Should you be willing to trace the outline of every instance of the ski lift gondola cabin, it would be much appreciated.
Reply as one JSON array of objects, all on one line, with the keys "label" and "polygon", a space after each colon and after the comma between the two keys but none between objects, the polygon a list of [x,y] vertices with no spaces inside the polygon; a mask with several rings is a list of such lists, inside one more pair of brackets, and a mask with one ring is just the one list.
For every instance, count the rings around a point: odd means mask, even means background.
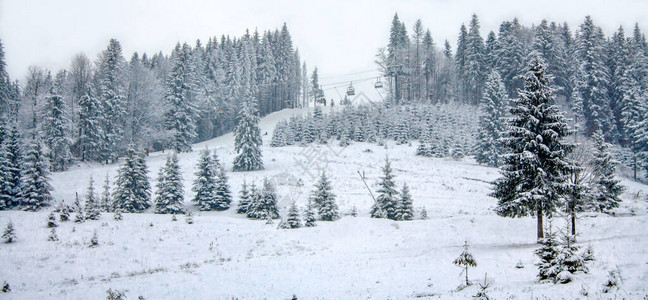
[{"label": "ski lift gondola cabin", "polygon": [[355,90],[351,82],[349,86],[347,89],[347,94],[348,96],[352,96],[355,95]]},{"label": "ski lift gondola cabin", "polygon": [[383,84],[381,80],[380,81],[380,77],[378,77],[376,82],[375,82],[374,86],[377,90],[379,88],[383,88]]}]

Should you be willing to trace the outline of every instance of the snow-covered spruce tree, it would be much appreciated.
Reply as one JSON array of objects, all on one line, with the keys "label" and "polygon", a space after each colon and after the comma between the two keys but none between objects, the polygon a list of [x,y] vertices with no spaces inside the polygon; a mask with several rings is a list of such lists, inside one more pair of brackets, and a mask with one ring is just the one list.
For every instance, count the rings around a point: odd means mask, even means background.
[{"label": "snow-covered spruce tree", "polygon": [[197,116],[196,108],[193,103],[193,94],[196,87],[194,82],[192,66],[190,61],[191,49],[186,43],[182,46],[178,43],[175,48],[172,54],[172,65],[167,83],[166,99],[169,105],[169,109],[165,114],[165,128],[170,131],[172,137],[171,144],[174,150],[178,152],[187,152],[191,151],[191,146],[196,136],[196,129],[195,120]]},{"label": "snow-covered spruce tree", "polygon": [[65,115],[65,111],[63,97],[56,92],[53,85],[49,94],[46,98],[45,118],[42,124],[42,130],[46,138],[46,143],[49,149],[49,160],[52,171],[64,171],[72,161],[72,155],[70,149],[71,142],[68,136],[69,120]]},{"label": "snow-covered spruce tree", "polygon": [[233,163],[233,171],[250,171],[263,169],[262,155],[260,151],[260,146],[262,145],[262,141],[258,125],[259,119],[257,112],[256,107],[253,103],[255,102],[254,98],[249,98],[248,100],[243,102],[243,107],[239,114],[239,120],[235,132],[235,150],[238,154]]},{"label": "snow-covered spruce tree", "polygon": [[318,181],[315,185],[312,193],[311,198],[313,202],[317,207],[319,215],[320,220],[325,221],[333,221],[339,218],[338,206],[335,202],[335,196],[332,192],[331,184],[325,172],[322,172],[320,177]]},{"label": "snow-covered spruce tree", "polygon": [[595,149],[592,163],[593,167],[592,171],[594,188],[593,193],[593,201],[594,209],[600,212],[608,211],[619,206],[621,199],[618,197],[624,192],[624,187],[620,185],[620,181],[615,178],[615,174],[616,163],[613,159],[608,149],[609,145],[604,140],[601,129],[595,131],[593,136],[595,144]]},{"label": "snow-covered spruce tree", "polygon": [[59,215],[59,219],[61,222],[65,222],[70,220],[70,207],[62,201]]},{"label": "snow-covered spruce tree", "polygon": [[58,225],[56,221],[56,216],[55,218],[54,212],[51,212],[49,216],[48,217],[47,227],[50,228],[57,227]]},{"label": "snow-covered spruce tree", "polygon": [[22,156],[20,141],[20,137],[15,122],[11,122],[6,127],[0,147],[0,181],[2,184],[0,187],[0,202],[4,202],[5,209],[9,209],[18,206],[20,201],[23,176],[21,175],[23,171]]},{"label": "snow-covered spruce tree", "polygon": [[122,49],[120,43],[115,39],[111,39],[106,49],[102,53],[99,59],[96,75],[98,83],[98,94],[100,99],[102,116],[101,120],[102,130],[103,131],[99,158],[108,163],[116,161],[120,153],[120,146],[123,135],[123,123],[126,107],[125,87],[124,72],[125,61],[122,54]]},{"label": "snow-covered spruce tree", "polygon": [[555,234],[551,230],[551,224],[549,224],[548,234],[546,238],[542,240],[542,246],[535,253],[540,257],[539,270],[538,276],[540,281],[550,281],[554,283],[567,283],[572,281],[572,274],[579,272],[588,272],[584,257],[579,251],[579,247],[575,243],[575,237],[569,233],[568,226],[561,230],[560,240],[557,239]]},{"label": "snow-covered spruce tree", "polygon": [[502,177],[495,181],[492,196],[498,200],[496,211],[500,216],[511,217],[521,217],[531,214],[537,216],[537,239],[543,239],[543,217],[555,211],[560,199],[565,193],[564,187],[571,168],[566,156],[574,147],[562,140],[571,133],[567,124],[557,107],[550,105],[553,101],[553,90],[549,85],[549,79],[546,75],[544,64],[538,54],[534,53],[531,60],[529,71],[524,77],[525,85],[524,89],[519,91],[519,98],[513,100],[513,104],[511,108],[511,117],[508,123],[509,128],[505,134],[503,141],[507,148],[502,169]]},{"label": "snow-covered spruce tree", "polygon": [[284,131],[288,130],[286,121],[281,121],[279,122],[278,122],[273,131],[272,137],[270,145],[272,147],[281,147],[286,146],[286,132]]},{"label": "snow-covered spruce tree", "polygon": [[423,220],[427,220],[428,218],[427,210],[426,210],[425,206],[423,206],[420,211],[420,218]]},{"label": "snow-covered spruce tree", "polygon": [[553,281],[562,270],[557,266],[555,260],[559,253],[559,242],[556,238],[555,234],[552,230],[550,223],[548,229],[546,231],[544,237],[540,241],[540,247],[534,253],[540,258],[540,262],[537,264],[539,270],[538,277],[540,281]]},{"label": "snow-covered spruce tree", "polygon": [[56,229],[53,227],[52,226],[50,233],[50,235],[48,237],[48,241],[58,241],[59,239],[57,234],[56,233]]},{"label": "snow-covered spruce tree", "polygon": [[584,73],[582,89],[579,91],[583,101],[583,110],[585,125],[584,131],[587,136],[591,136],[600,127],[607,138],[611,138],[615,136],[616,127],[613,120],[608,88],[610,75],[609,70],[605,64],[606,57],[604,48],[605,44],[605,38],[600,27],[596,26],[590,16],[586,16],[585,21],[580,25],[575,45],[576,54],[580,64],[580,68]]},{"label": "snow-covered spruce tree", "polygon": [[230,190],[228,182],[228,178],[223,167],[219,166],[216,174],[215,187],[215,210],[223,211],[229,209],[231,205],[232,200],[232,196]]},{"label": "snow-covered spruce tree", "polygon": [[400,194],[400,198],[398,204],[395,215],[396,220],[413,220],[414,211],[412,198],[410,192],[409,187],[405,183]]},{"label": "snow-covered spruce tree", "polygon": [[25,157],[23,175],[23,185],[21,189],[22,209],[30,211],[36,211],[45,206],[49,205],[51,199],[50,191],[53,189],[49,183],[47,162],[45,160],[40,142],[32,139],[32,144]]},{"label": "snow-covered spruce tree", "polygon": [[248,208],[250,204],[251,198],[249,190],[248,190],[246,181],[244,180],[241,189],[239,193],[239,198],[238,205],[236,211],[237,214],[246,214],[248,210]]},{"label": "snow-covered spruce tree", "polygon": [[314,206],[315,206],[311,200],[309,200],[305,210],[304,213],[304,226],[307,227],[315,227],[316,225],[316,221],[315,210]]},{"label": "snow-covered spruce tree", "polygon": [[127,152],[124,163],[119,170],[113,195],[115,209],[119,209],[125,212],[142,212],[151,206],[151,189],[149,180],[147,174],[148,172],[143,155],[131,147]]},{"label": "snow-covered spruce tree", "polygon": [[115,221],[119,221],[123,220],[123,216],[121,212],[121,209],[115,209],[113,214],[113,218]]},{"label": "snow-covered spruce tree", "polygon": [[104,182],[103,191],[101,195],[101,201],[100,199],[101,205],[101,210],[108,212],[112,211],[112,207],[113,207],[111,199],[109,175],[107,174]]},{"label": "snow-covered spruce tree", "polygon": [[85,206],[86,218],[92,220],[97,220],[101,217],[99,200],[96,196],[94,189],[94,181],[92,175],[89,180],[88,188],[85,197]]},{"label": "snow-covered spruce tree", "polygon": [[16,235],[15,231],[14,226],[11,220],[8,223],[2,236],[2,238],[4,238],[6,243],[11,243],[15,241],[16,239]]},{"label": "snow-covered spruce tree", "polygon": [[79,100],[78,104],[79,108],[77,125],[79,129],[78,147],[79,147],[81,161],[92,160],[100,160],[100,153],[104,136],[103,128],[101,126],[104,122],[101,107],[101,103],[98,98],[94,95],[94,91],[89,87],[85,92],[85,94]]},{"label": "snow-covered spruce tree", "polygon": [[274,187],[270,181],[266,178],[264,178],[263,188],[260,192],[256,192],[255,188],[251,194],[252,200],[251,204],[248,208],[247,216],[250,218],[263,220],[270,219],[275,219],[279,218],[276,200],[276,193]]},{"label": "snow-covered spruce tree", "polygon": [[91,248],[95,248],[95,247],[99,246],[99,242],[96,230],[95,230],[91,239],[89,243],[89,247]]},{"label": "snow-covered spruce tree", "polygon": [[261,192],[257,188],[254,182],[250,186],[248,199],[248,204],[246,208],[246,212],[245,214],[248,218],[253,219],[267,219],[263,211],[256,208],[261,205]]},{"label": "snow-covered spruce tree", "polygon": [[9,163],[7,157],[7,153],[4,146],[0,141],[0,210],[4,210],[8,207],[7,203],[10,203],[12,200],[11,194],[8,182],[9,182],[9,169],[8,165]]},{"label": "snow-covered spruce tree", "polygon": [[478,163],[496,167],[500,165],[503,152],[503,148],[500,140],[501,134],[505,129],[505,110],[507,103],[507,93],[499,74],[494,69],[487,79],[482,97],[481,108],[482,115],[479,121],[480,128],[478,134],[478,139],[475,158]]},{"label": "snow-covered spruce tree", "polygon": [[295,203],[293,202],[290,207],[285,225],[287,229],[293,229],[302,227],[302,224],[300,216],[299,211]]},{"label": "snow-covered spruce tree", "polygon": [[471,267],[476,267],[477,265],[476,261],[472,255],[468,250],[468,245],[467,241],[466,241],[463,247],[464,249],[460,255],[453,261],[453,265],[454,264],[463,268],[464,268],[463,274],[464,272],[465,276],[465,285],[470,287],[471,283],[469,280],[468,273],[468,268]]},{"label": "snow-covered spruce tree", "polygon": [[565,232],[561,236],[561,244],[560,251],[556,259],[557,263],[563,271],[556,276],[556,281],[563,284],[572,281],[572,277],[571,274],[578,272],[589,272],[589,270],[585,264],[585,261],[579,247],[575,244],[575,237]]},{"label": "snow-covered spruce tree", "polygon": [[379,184],[380,187],[377,192],[379,194],[374,204],[371,209],[371,218],[388,218],[394,220],[396,219],[396,209],[398,205],[398,194],[394,180],[394,176],[392,173],[391,164],[389,158],[385,158],[385,166],[382,167],[383,175]]},{"label": "snow-covered spruce tree", "polygon": [[198,205],[201,211],[206,211],[213,210],[216,206],[216,199],[215,195],[216,189],[216,178],[215,169],[213,166],[213,162],[209,150],[206,149],[201,151],[196,173],[195,174],[196,178],[194,181],[192,189],[195,193],[195,195],[192,201]]},{"label": "snow-covered spruce tree", "polygon": [[169,156],[168,156],[165,164],[159,171],[155,203],[155,213],[162,214],[181,214],[185,213],[184,206],[184,189],[177,155],[175,153]]}]

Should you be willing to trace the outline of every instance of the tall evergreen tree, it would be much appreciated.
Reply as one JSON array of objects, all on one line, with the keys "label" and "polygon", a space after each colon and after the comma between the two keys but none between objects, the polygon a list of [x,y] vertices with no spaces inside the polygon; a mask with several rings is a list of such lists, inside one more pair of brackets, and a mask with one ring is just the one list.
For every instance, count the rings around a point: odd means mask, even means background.
[{"label": "tall evergreen tree", "polygon": [[483,87],[485,78],[484,57],[484,53],[485,51],[483,39],[480,34],[480,27],[478,18],[476,14],[473,14],[469,27],[469,31],[466,39],[465,76],[466,87],[468,92],[468,99],[465,99],[470,103],[477,104],[482,95]]},{"label": "tall evergreen tree", "polygon": [[251,203],[248,207],[247,215],[249,218],[256,219],[266,220],[267,219],[275,219],[279,218],[279,215],[277,205],[277,198],[274,186],[267,178],[264,178],[263,187],[261,191],[259,192],[253,187],[250,194],[252,199]]},{"label": "tall evergreen tree", "polygon": [[192,189],[195,193],[195,195],[192,201],[197,204],[202,211],[214,210],[217,205],[216,192],[216,178],[215,169],[213,166],[213,162],[209,150],[206,149],[201,151],[196,173],[195,174],[196,178],[194,181]]},{"label": "tall evergreen tree", "polygon": [[478,163],[496,167],[500,165],[502,160],[503,148],[500,138],[505,129],[506,118],[505,111],[507,104],[507,94],[503,83],[497,71],[492,71],[487,80],[482,98],[481,107],[482,114],[479,121],[480,126],[478,134],[478,141],[475,158]]},{"label": "tall evergreen tree", "polygon": [[231,194],[227,176],[223,167],[218,165],[215,180],[215,199],[216,203],[215,210],[226,210],[230,208],[232,200],[232,196]]},{"label": "tall evergreen tree", "polygon": [[126,212],[142,212],[151,206],[151,189],[149,180],[147,175],[148,171],[143,155],[131,147],[127,152],[124,163],[119,170],[115,188],[113,195],[115,209]]},{"label": "tall evergreen tree", "polygon": [[549,81],[544,64],[537,54],[533,54],[529,67],[529,71],[525,77],[525,88],[519,92],[519,98],[513,100],[511,111],[512,116],[509,122],[509,128],[503,140],[508,150],[504,158],[502,177],[494,182],[494,191],[491,195],[499,200],[496,211],[500,216],[515,217],[522,217],[530,214],[537,216],[537,239],[543,239],[543,217],[554,212],[563,193],[570,166],[564,157],[573,149],[572,145],[564,142],[563,138],[570,134],[566,121],[557,108],[551,104],[553,100],[553,88],[549,85]]},{"label": "tall evergreen tree", "polygon": [[86,219],[97,220],[100,218],[100,205],[99,200],[95,194],[94,183],[92,175],[89,180],[88,188],[85,197],[85,203]]},{"label": "tall evergreen tree", "polygon": [[50,193],[52,188],[49,182],[48,173],[48,169],[40,142],[33,140],[30,148],[25,155],[24,166],[22,177],[21,197],[21,203],[22,209],[30,211],[36,211],[43,207],[48,206],[52,198]]},{"label": "tall evergreen tree", "polygon": [[413,220],[414,212],[412,197],[410,193],[409,188],[405,183],[400,194],[400,198],[398,204],[395,215],[396,220]]},{"label": "tall evergreen tree", "polygon": [[23,167],[19,133],[15,122],[10,122],[5,125],[3,140],[0,144],[0,181],[2,185],[0,188],[0,201],[3,201],[5,209],[9,209],[19,205],[21,195],[22,179],[22,171]]},{"label": "tall evergreen tree", "polygon": [[69,120],[66,115],[63,98],[57,92],[53,86],[49,94],[46,98],[46,112],[44,121],[42,124],[42,130],[46,138],[46,142],[49,149],[49,158],[52,171],[64,171],[71,162],[72,156],[70,149],[70,141],[68,132],[69,124]]},{"label": "tall evergreen tree", "polygon": [[239,214],[246,214],[251,203],[251,198],[250,191],[248,190],[246,181],[244,179],[241,189],[239,193],[239,199],[237,208],[236,212]]},{"label": "tall evergreen tree", "polygon": [[108,174],[106,174],[106,175],[101,196],[101,206],[103,211],[108,212],[112,211],[113,206],[112,204],[110,190],[110,183]]},{"label": "tall evergreen tree", "polygon": [[620,185],[620,181],[615,178],[615,174],[616,163],[613,159],[608,149],[610,145],[605,142],[600,128],[594,133],[595,151],[594,150],[593,166],[594,200],[594,206],[597,211],[604,212],[612,209],[618,207],[621,200],[619,197],[624,191],[624,187]]},{"label": "tall evergreen tree", "polygon": [[177,155],[175,153],[169,156],[168,156],[165,164],[159,171],[155,203],[155,213],[164,214],[184,214],[184,189]]},{"label": "tall evergreen tree", "polygon": [[325,172],[322,172],[318,181],[315,185],[311,197],[312,202],[317,206],[318,211],[320,220],[327,221],[333,221],[340,217],[339,216],[338,207],[335,201],[335,194],[333,194],[331,184]]},{"label": "tall evergreen tree", "polygon": [[383,175],[379,184],[378,194],[379,194],[371,210],[371,217],[376,218],[388,218],[393,220],[396,219],[396,209],[398,205],[398,192],[394,180],[394,176],[392,172],[390,159],[386,158],[384,167],[382,167]]},{"label": "tall evergreen tree", "polygon": [[579,34],[577,40],[577,52],[580,63],[580,67],[584,74],[584,85],[580,91],[583,101],[583,110],[585,125],[585,134],[590,137],[596,130],[600,128],[608,139],[614,137],[615,127],[611,113],[609,96],[607,88],[609,84],[609,72],[604,62],[605,55],[604,48],[604,38],[601,28],[595,26],[590,16],[587,16],[584,22],[579,29]]},{"label": "tall evergreen tree", "polygon": [[119,157],[120,149],[120,144],[123,137],[123,121],[125,113],[125,92],[124,69],[125,61],[122,54],[122,49],[120,44],[116,39],[111,39],[108,46],[101,55],[96,76],[97,76],[98,88],[102,106],[102,117],[103,139],[102,144],[101,159],[107,162],[114,162]]},{"label": "tall evergreen tree", "polygon": [[193,102],[193,94],[196,88],[194,85],[194,71],[191,64],[191,49],[186,43],[182,46],[178,43],[173,52],[173,66],[167,82],[166,100],[169,102],[169,108],[165,114],[165,125],[172,135],[171,146],[178,152],[186,152],[191,151],[191,146],[196,136],[196,128],[195,121],[197,112]]},{"label": "tall evergreen tree", "polygon": [[239,122],[235,132],[235,150],[238,154],[233,163],[233,171],[250,171],[263,169],[262,155],[260,149],[262,142],[260,131],[258,126],[259,118],[256,114],[257,114],[256,108],[253,103],[255,99],[251,98],[243,103],[243,107],[239,114]]},{"label": "tall evergreen tree", "polygon": [[516,18],[511,22],[506,21],[502,23],[499,28],[496,50],[495,51],[496,56],[495,61],[496,69],[501,76],[510,97],[514,97],[518,88],[522,88],[522,83],[520,79],[520,75],[526,72],[524,64],[525,56],[525,51],[524,46],[520,38],[521,27]]},{"label": "tall evergreen tree", "polygon": [[94,94],[92,88],[88,87],[84,94],[80,99],[78,103],[79,108],[78,117],[79,138],[78,140],[80,156],[81,161],[90,160],[100,160],[101,158],[100,153],[104,136],[104,132],[101,126],[103,122],[103,115],[101,112],[101,104],[99,100]]}]

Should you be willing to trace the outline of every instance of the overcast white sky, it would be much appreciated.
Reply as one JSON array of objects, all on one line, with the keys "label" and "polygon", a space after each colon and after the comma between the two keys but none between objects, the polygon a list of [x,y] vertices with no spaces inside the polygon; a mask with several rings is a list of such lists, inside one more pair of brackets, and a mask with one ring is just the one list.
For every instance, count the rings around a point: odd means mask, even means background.
[{"label": "overcast white sky", "polygon": [[[421,18],[425,27],[430,28],[434,39],[440,46],[446,38],[450,40],[454,48],[459,26],[468,22],[472,13],[477,13],[480,18],[483,37],[491,30],[496,31],[502,21],[518,17],[523,25],[537,24],[543,18],[560,22],[567,21],[573,29],[581,23],[585,15],[591,15],[596,23],[602,26],[607,36],[622,24],[629,34],[636,21],[645,32],[648,27],[648,0],[585,0],[579,1],[557,0],[533,1],[510,0],[430,1],[419,0],[389,1],[385,0],[267,1],[238,0],[233,1],[116,0],[0,0],[0,36],[5,48],[7,65],[11,78],[23,81],[28,66],[37,65],[56,71],[62,68],[67,68],[73,55],[81,51],[94,59],[113,36],[121,42],[127,59],[134,51],[151,53],[161,51],[168,54],[177,41],[194,43],[197,38],[205,41],[211,36],[230,35],[241,36],[246,28],[263,30],[276,28],[287,22],[295,44],[311,70],[314,65],[318,66],[324,82],[338,81],[341,75],[375,69],[373,62],[376,50],[386,44],[392,16],[397,12],[410,31],[415,19]],[[346,76],[343,80],[371,76],[364,73]]]}]

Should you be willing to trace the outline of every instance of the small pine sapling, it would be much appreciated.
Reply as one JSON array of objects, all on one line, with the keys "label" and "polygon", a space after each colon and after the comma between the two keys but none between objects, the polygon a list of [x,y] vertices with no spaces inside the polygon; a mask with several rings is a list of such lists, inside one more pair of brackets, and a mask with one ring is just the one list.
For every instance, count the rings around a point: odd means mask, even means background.
[{"label": "small pine sapling", "polygon": [[175,213],[173,214],[172,215],[171,221],[177,221],[177,218]]},{"label": "small pine sapling", "polygon": [[122,300],[126,299],[126,295],[121,291],[109,289],[105,292],[107,293],[107,297],[106,300]]},{"label": "small pine sapling", "polygon": [[355,206],[353,206],[350,214],[353,217],[357,217],[357,207]]},{"label": "small pine sapling", "polygon": [[123,218],[122,214],[121,209],[115,209],[114,211],[113,218],[115,221],[119,221],[123,220]]},{"label": "small pine sapling", "polygon": [[51,229],[51,230],[50,234],[48,238],[48,241],[58,241],[59,239],[57,235],[56,230],[53,226]]},{"label": "small pine sapling", "polygon": [[286,227],[289,229],[293,229],[302,227],[302,224],[300,216],[299,211],[295,203],[293,202],[289,210],[288,216],[286,222]]},{"label": "small pine sapling", "polygon": [[562,271],[556,263],[556,258],[559,254],[558,243],[555,236],[551,229],[551,223],[549,223],[548,227],[545,231],[545,237],[539,241],[541,245],[534,253],[540,258],[540,263],[537,264],[539,270],[538,277],[540,281],[555,280],[558,274]]},{"label": "small pine sapling", "polygon": [[54,214],[54,212],[51,212],[48,218],[47,227],[50,228],[56,227],[59,225],[56,222],[56,218]]},{"label": "small pine sapling", "polygon": [[304,226],[307,227],[315,227],[316,225],[316,219],[313,205],[310,200],[309,202],[304,213],[304,222],[305,222]]},{"label": "small pine sapling", "polygon": [[92,248],[97,247],[99,244],[97,233],[98,232],[94,231],[93,236],[90,241],[90,243],[89,247]]},{"label": "small pine sapling", "polygon": [[60,212],[59,216],[59,220],[62,222],[65,222],[70,220],[70,207],[67,205],[63,203],[62,203]]},{"label": "small pine sapling", "polygon": [[420,217],[422,220],[426,220],[428,219],[428,215],[425,207],[424,205],[421,209],[420,213]]},{"label": "small pine sapling", "polygon": [[194,223],[193,214],[192,212],[187,212],[187,214],[185,214],[185,220],[187,224],[192,224]]},{"label": "small pine sapling", "polygon": [[487,294],[487,290],[490,286],[490,284],[487,279],[487,273],[486,273],[484,278],[484,282],[483,283],[479,283],[479,289],[480,289],[477,294],[472,297],[481,300],[489,300],[490,298]]},{"label": "small pine sapling", "polygon": [[454,264],[463,268],[465,269],[461,272],[465,274],[465,285],[470,287],[471,283],[468,277],[468,268],[471,267],[475,267],[478,265],[477,264],[471,253],[469,253],[468,249],[468,245],[467,241],[466,241],[463,247],[464,247],[464,251],[460,254],[460,256],[453,261]]},{"label": "small pine sapling", "polygon": [[6,243],[12,243],[17,239],[13,223],[11,222],[13,221],[9,221],[2,236],[2,238],[4,238]]},{"label": "small pine sapling", "polygon": [[11,291],[11,290],[10,286],[8,282],[4,281],[3,285],[2,286],[2,290],[0,290],[4,293],[7,293]]},{"label": "small pine sapling", "polygon": [[76,213],[74,222],[77,223],[84,223],[86,219],[84,215],[82,210],[80,210]]},{"label": "small pine sapling", "polygon": [[239,195],[239,200],[238,205],[236,211],[237,214],[246,214],[251,201],[251,197],[250,192],[247,187],[246,181],[244,179]]},{"label": "small pine sapling", "polygon": [[618,289],[619,282],[621,278],[620,274],[619,274],[618,270],[612,270],[608,272],[608,277],[603,285],[602,292],[604,293],[608,293],[612,291],[614,289]]}]

